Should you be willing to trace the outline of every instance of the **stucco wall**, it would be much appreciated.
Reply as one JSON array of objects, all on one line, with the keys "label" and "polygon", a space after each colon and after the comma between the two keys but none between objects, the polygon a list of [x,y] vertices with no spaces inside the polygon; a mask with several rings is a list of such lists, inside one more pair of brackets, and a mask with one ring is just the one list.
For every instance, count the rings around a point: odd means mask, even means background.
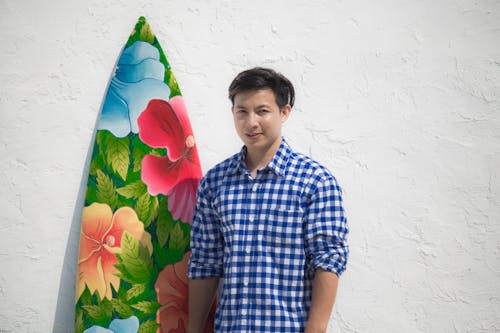
[{"label": "stucco wall", "polygon": [[283,131],[293,147],[328,165],[343,186],[350,225],[351,263],[342,279],[328,332],[499,332],[500,324],[500,1],[444,1],[418,0],[366,1],[161,1],[52,1],[2,0],[0,8],[0,332],[70,332],[73,320],[73,302],[79,220],[83,201],[86,166],[99,109],[115,61],[139,15],[146,16],[165,51],[183,92],[197,139],[204,171],[241,147],[234,130],[225,91],[231,79],[239,71],[255,65],[272,66],[287,75],[296,85],[298,103]]}]

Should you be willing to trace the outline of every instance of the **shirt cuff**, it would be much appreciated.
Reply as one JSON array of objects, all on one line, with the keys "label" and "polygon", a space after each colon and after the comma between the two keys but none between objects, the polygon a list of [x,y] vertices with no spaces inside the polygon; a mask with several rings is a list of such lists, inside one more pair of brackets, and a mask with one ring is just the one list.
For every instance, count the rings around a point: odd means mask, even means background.
[{"label": "shirt cuff", "polygon": [[209,265],[197,263],[190,260],[188,268],[188,278],[192,280],[204,279],[214,277],[221,277],[223,272],[222,267],[218,265]]},{"label": "shirt cuff", "polygon": [[321,269],[335,274],[340,277],[340,276],[346,269],[348,254],[349,250],[347,245],[340,247],[336,248],[331,251],[324,251],[326,252],[316,254],[311,256],[308,266],[308,271],[314,271],[317,269]]}]

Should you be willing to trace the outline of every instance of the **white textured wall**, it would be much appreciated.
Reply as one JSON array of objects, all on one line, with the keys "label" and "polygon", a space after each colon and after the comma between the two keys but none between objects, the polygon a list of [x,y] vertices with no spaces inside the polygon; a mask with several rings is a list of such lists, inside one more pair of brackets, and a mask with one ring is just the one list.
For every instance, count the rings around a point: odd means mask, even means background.
[{"label": "white textured wall", "polygon": [[344,187],[351,230],[351,253],[349,269],[342,278],[329,332],[499,332],[500,324],[500,1],[487,0],[277,1],[164,1],[75,1],[0,0],[0,332],[71,332],[77,243],[87,159],[97,116],[113,65],[138,17],[145,14],[170,60],[186,100],[199,145],[204,171],[241,146],[233,129],[225,89],[238,71],[254,65],[272,66],[292,78],[298,92],[296,108],[284,131],[293,146],[328,165]]}]

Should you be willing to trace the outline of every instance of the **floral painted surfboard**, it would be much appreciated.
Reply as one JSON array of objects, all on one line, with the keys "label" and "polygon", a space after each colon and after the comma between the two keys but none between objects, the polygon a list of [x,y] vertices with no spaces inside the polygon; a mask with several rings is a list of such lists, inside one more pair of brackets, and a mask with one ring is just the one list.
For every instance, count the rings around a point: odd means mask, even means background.
[{"label": "floral painted surfboard", "polygon": [[[144,17],[140,17],[119,58],[106,93],[99,119],[88,179],[86,197],[82,215],[76,288],[76,301],[75,332],[132,333],[166,333],[185,332],[187,323],[188,295],[187,264],[190,252],[189,239],[198,183],[202,176],[196,143],[181,93],[163,50]],[[207,333],[213,330],[213,311],[206,328]]]}]

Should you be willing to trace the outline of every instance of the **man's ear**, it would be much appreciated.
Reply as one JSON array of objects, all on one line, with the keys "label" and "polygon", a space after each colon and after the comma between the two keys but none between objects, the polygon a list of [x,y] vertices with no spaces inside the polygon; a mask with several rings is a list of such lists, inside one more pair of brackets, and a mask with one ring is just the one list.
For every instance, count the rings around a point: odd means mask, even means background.
[{"label": "man's ear", "polygon": [[291,112],[291,106],[288,104],[287,104],[283,107],[282,107],[280,111],[281,115],[281,122],[284,123],[288,118]]}]

